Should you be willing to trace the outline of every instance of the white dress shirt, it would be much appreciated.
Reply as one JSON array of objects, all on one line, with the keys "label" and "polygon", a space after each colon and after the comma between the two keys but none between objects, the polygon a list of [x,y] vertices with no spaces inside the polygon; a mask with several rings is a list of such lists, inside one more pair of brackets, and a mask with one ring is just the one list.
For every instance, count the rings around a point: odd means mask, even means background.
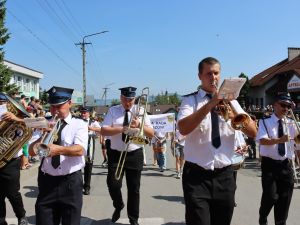
[{"label": "white dress shirt", "polygon": [[[86,121],[88,125],[89,126],[93,128],[101,128],[100,124],[98,123],[100,122],[95,121],[91,121],[90,123],[90,119],[86,119],[88,120]],[[91,135],[97,135],[97,132],[93,131],[91,131],[89,130],[88,134]]]},{"label": "white dress shirt", "polygon": [[[88,128],[86,123],[81,119],[75,117],[71,117],[71,113],[64,119],[67,124],[62,130],[61,134],[62,146],[66,146],[79,145],[84,148],[86,155],[88,140]],[[41,170],[44,172],[53,176],[58,176],[70,174],[77,171],[81,169],[85,166],[85,161],[84,156],[68,156],[60,155],[60,164],[55,170],[51,164],[52,157],[48,157],[44,158]]]},{"label": "white dress shirt", "polygon": [[[266,127],[264,126],[262,118],[259,122],[259,127],[256,139],[258,142],[260,139],[267,138],[278,138],[278,122],[279,118],[274,113],[270,116],[272,117],[266,118],[264,119]],[[260,155],[265,156],[275,160],[284,160],[287,158],[292,159],[293,156],[294,158],[294,142],[295,141],[291,140],[289,142],[285,142],[285,147],[286,153],[284,156],[280,156],[278,152],[278,144],[270,145],[261,145],[260,143]],[[292,120],[287,118],[288,119],[282,119],[282,123],[284,132],[284,134],[288,134],[292,139],[294,138],[296,129],[294,124]]]},{"label": "white dress shirt", "polygon": [[[105,117],[103,123],[103,127],[122,127],[124,119],[125,111],[124,107],[122,105],[118,105],[116,106],[112,106]],[[125,144],[122,140],[122,133],[121,133],[108,137],[111,141],[111,148],[115,150],[122,151],[124,151],[126,147],[126,142]],[[138,114],[138,110],[137,105],[133,105],[128,113],[128,118],[130,122],[132,116],[134,116]],[[133,151],[137,149],[142,147],[142,145],[138,145],[131,143],[130,143],[128,147],[128,152]],[[152,127],[149,117],[148,117],[146,113],[144,125],[150,127]],[[144,111],[142,108],[140,111]],[[139,112],[142,113],[143,115],[143,112]]]},{"label": "white dress shirt", "polygon": [[[188,161],[197,164],[205,169],[210,170],[214,170],[214,168],[222,168],[232,164],[232,159],[234,152],[235,135],[235,131],[230,124],[230,120],[226,121],[220,116],[218,116],[219,120],[219,127],[221,142],[221,146],[217,149],[212,145],[211,132],[211,113],[208,113],[197,127],[190,133],[186,135],[184,152],[185,158]],[[205,105],[210,99],[206,96],[206,92],[201,89],[194,95],[191,95],[184,98],[181,103],[180,110],[178,116],[178,121],[192,114],[197,110]]]}]

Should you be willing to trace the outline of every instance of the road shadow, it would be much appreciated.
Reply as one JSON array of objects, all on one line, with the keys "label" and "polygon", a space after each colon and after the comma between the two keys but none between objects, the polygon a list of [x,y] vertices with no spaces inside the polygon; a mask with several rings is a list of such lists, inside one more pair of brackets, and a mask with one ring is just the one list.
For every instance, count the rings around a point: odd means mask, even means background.
[{"label": "road shadow", "polygon": [[165,196],[159,195],[157,196],[151,196],[155,199],[162,200],[164,200],[172,202],[176,202],[184,204],[184,198],[181,196]]},{"label": "road shadow", "polygon": [[28,190],[24,195],[29,198],[37,198],[38,194],[38,187],[36,186],[24,186],[23,189]]},{"label": "road shadow", "polygon": [[163,224],[164,225],[184,225],[187,223],[179,222],[171,222]]},{"label": "road shadow", "polygon": [[36,216],[34,215],[30,216],[27,217],[29,224],[36,224]]}]

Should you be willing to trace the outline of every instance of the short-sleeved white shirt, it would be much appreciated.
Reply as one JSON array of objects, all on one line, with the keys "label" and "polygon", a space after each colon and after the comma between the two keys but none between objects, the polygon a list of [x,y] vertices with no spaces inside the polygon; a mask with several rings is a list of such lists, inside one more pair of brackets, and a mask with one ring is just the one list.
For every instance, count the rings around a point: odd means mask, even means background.
[{"label": "short-sleeved white shirt", "polygon": [[[220,116],[218,116],[219,120],[219,127],[221,142],[221,146],[217,149],[212,145],[211,132],[211,113],[208,113],[198,126],[190,133],[186,135],[184,152],[185,158],[188,161],[197,164],[202,167],[208,170],[214,170],[214,168],[222,168],[228,166],[232,164],[232,159],[234,152],[235,135],[235,131],[230,124],[230,120],[226,121]],[[178,121],[192,114],[203,106],[208,103],[209,99],[206,95],[206,92],[201,89],[196,93],[188,96],[183,99],[181,104],[180,109],[178,116]]]},{"label": "short-sleeved white shirt", "polygon": [[[88,139],[88,128],[86,122],[79,118],[73,117],[70,114],[64,119],[67,124],[62,130],[61,135],[62,145],[65,146],[79,145],[83,147],[86,153],[87,149]],[[85,161],[84,156],[70,156],[60,155],[60,165],[55,170],[51,164],[51,157],[44,158],[41,170],[44,172],[53,176],[58,176],[70,174],[77,171],[81,169],[85,166]]]},{"label": "short-sleeved white shirt", "polygon": [[[279,123],[278,122],[279,118],[274,113],[270,116],[272,117],[261,119],[259,122],[259,127],[258,132],[256,138],[257,141],[264,138],[278,138],[278,127]],[[280,156],[278,152],[278,144],[270,145],[261,145],[260,143],[260,154],[263,156],[268,157],[275,160],[284,160],[287,158],[291,159],[294,155],[294,141],[292,140],[290,141],[285,143],[286,154],[284,156]],[[286,119],[282,119],[283,128],[284,130],[284,134],[288,134],[292,139],[294,138],[296,129],[294,124],[292,120],[288,118]],[[265,122],[265,126],[263,122],[263,120]]]},{"label": "short-sleeved white shirt", "polygon": [[[116,106],[112,106],[105,117],[103,123],[103,127],[122,127],[124,119],[125,111],[124,107],[122,105],[118,105]],[[108,137],[111,141],[111,148],[115,150],[122,151],[124,151],[126,147],[126,142],[125,144],[122,140],[122,133],[121,133]],[[138,110],[137,105],[133,105],[128,113],[128,118],[130,122],[132,116],[134,116],[138,114]],[[132,143],[130,143],[128,147],[128,152],[133,151],[143,146],[137,145]],[[145,126],[152,127],[149,117],[148,117],[146,113],[144,124]],[[140,111],[145,111],[142,109],[140,109]],[[141,115],[144,112],[140,112]]]}]

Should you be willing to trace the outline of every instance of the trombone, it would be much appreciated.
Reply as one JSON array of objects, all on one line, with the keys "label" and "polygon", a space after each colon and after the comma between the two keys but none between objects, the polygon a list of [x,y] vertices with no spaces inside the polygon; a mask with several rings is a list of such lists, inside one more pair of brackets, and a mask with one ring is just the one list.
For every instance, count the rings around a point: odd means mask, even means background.
[{"label": "trombone", "polygon": [[[300,144],[300,132],[299,134],[300,129],[296,119],[292,110],[291,108],[289,111],[289,112],[294,122],[298,132],[299,133],[295,135],[294,140],[295,144]],[[294,151],[295,159],[292,158],[291,160],[292,164],[293,175],[297,185],[298,185],[298,178],[296,168],[295,161],[297,161],[299,165],[299,160],[297,155]],[[288,136],[288,148],[291,153],[292,150],[291,143],[289,142],[293,139],[291,139],[289,130],[288,125],[288,121],[286,115],[284,118],[284,123],[286,132],[285,132]]]},{"label": "trombone", "polygon": [[141,118],[141,121],[139,127],[139,131],[137,134],[129,136],[131,135],[127,134],[125,140],[126,146],[124,151],[121,151],[116,169],[115,175],[115,179],[118,180],[120,179],[124,169],[124,166],[128,150],[131,143],[135,144],[144,145],[149,143],[149,139],[145,138],[144,133],[144,129],[145,117],[147,113],[147,109],[149,92],[149,89],[150,88],[146,87],[142,89],[142,94],[138,97],[138,101],[137,106],[135,112],[135,116],[132,115],[128,126],[130,130],[133,117]]}]

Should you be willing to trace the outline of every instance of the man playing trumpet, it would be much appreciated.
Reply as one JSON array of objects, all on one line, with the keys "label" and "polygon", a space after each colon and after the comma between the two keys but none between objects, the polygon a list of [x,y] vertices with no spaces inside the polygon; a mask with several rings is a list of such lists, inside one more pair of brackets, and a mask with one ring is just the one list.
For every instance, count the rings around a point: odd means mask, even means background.
[{"label": "man playing trumpet", "polygon": [[[50,151],[48,156],[42,158],[38,176],[38,184],[39,192],[35,206],[36,216],[36,225],[56,225],[61,223],[65,225],[80,225],[82,202],[82,175],[81,170],[85,164],[84,156],[86,152],[88,141],[88,126],[83,120],[72,116],[70,111],[72,104],[71,100],[73,89],[57,87],[53,87],[48,91],[49,97],[50,110],[53,117],[58,117],[60,126],[55,134],[53,133],[55,137],[53,143],[48,143],[47,145]],[[30,154],[35,155],[35,149],[41,140],[40,139],[30,145]]]},{"label": "man playing trumpet", "polygon": [[261,165],[262,175],[262,187],[263,191],[261,199],[261,203],[259,211],[259,225],[267,225],[267,218],[273,206],[274,206],[275,225],[285,225],[288,216],[288,212],[293,192],[293,172],[291,162],[293,155],[293,144],[290,139],[295,137],[296,131],[295,125],[292,121],[286,117],[293,104],[290,96],[286,94],[282,94],[277,97],[273,105],[274,109],[274,113],[270,117],[261,119],[259,122],[259,128],[257,138],[260,144],[260,153],[262,157]]},{"label": "man playing trumpet", "polygon": [[[198,70],[198,76],[201,81],[201,88],[196,92],[186,96],[183,100],[180,109],[178,117],[178,127],[181,134],[186,136],[184,152],[186,162],[184,166],[182,179],[186,210],[186,225],[229,225],[232,217],[234,206],[235,183],[233,174],[232,159],[234,153],[235,131],[230,125],[231,113],[228,121],[216,113],[214,109],[222,101],[218,97],[217,85],[220,80],[220,63],[216,58],[209,57],[204,59],[199,63]],[[241,126],[241,131],[248,136],[254,137],[256,134],[256,126],[250,118],[248,122],[245,126]]]}]

